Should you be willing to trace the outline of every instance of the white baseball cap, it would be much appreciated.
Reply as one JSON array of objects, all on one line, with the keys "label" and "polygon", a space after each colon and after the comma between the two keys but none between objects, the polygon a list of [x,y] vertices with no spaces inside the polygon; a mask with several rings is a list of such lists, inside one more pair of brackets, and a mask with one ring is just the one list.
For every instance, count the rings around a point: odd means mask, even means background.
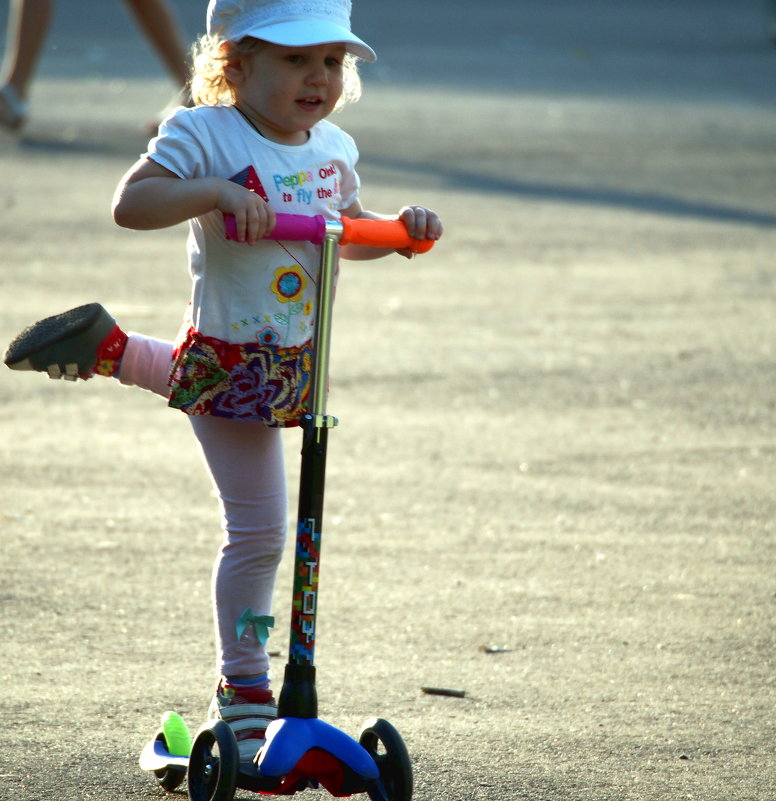
[{"label": "white baseball cap", "polygon": [[210,0],[207,12],[207,31],[210,36],[220,41],[238,41],[246,37],[251,37],[282,46],[308,46],[331,43],[342,43],[348,52],[366,61],[374,62],[377,57],[373,49],[350,31],[351,0]]}]

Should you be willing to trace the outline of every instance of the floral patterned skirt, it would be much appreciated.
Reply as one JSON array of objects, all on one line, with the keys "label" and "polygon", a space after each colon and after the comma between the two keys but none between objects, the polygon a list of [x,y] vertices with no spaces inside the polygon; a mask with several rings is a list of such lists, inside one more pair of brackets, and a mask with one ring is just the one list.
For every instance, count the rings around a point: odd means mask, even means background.
[{"label": "floral patterned skirt", "polygon": [[184,328],[174,351],[171,369],[169,405],[191,415],[210,415],[243,420],[259,420],[271,427],[297,426],[308,399],[312,362],[312,343],[308,341],[303,346],[287,348],[254,343],[232,344],[216,338],[204,336],[191,327]]}]

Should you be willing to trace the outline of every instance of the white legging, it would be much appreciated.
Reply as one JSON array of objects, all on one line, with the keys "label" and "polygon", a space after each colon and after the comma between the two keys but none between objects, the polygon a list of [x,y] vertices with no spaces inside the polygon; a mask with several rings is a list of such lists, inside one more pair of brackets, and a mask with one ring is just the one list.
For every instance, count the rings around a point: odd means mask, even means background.
[{"label": "white legging", "polygon": [[[270,615],[276,573],[283,552],[287,529],[287,502],[284,461],[280,429],[269,428],[259,421],[240,421],[204,415],[189,417],[219,498],[222,515],[223,540],[214,564],[212,578],[212,599],[215,624],[218,672],[230,676],[253,676],[269,671],[267,652],[256,639],[254,627],[248,627],[238,641],[236,627],[238,619],[248,607],[257,615]],[[139,386],[165,398],[169,396],[168,375],[172,357],[172,343],[130,332],[118,377],[123,384]]]}]

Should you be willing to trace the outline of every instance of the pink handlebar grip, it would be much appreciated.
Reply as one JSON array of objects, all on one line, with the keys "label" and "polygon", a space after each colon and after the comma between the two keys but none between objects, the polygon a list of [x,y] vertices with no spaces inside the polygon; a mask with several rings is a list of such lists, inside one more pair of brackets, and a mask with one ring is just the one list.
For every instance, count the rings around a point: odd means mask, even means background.
[{"label": "pink handlebar grip", "polygon": [[323,241],[326,231],[326,219],[321,215],[312,216],[277,213],[276,218],[276,225],[272,232],[267,238],[282,241],[308,241],[315,244],[319,244]]},{"label": "pink handlebar grip", "polygon": [[[281,241],[308,241],[318,245],[323,241],[326,229],[326,222],[324,217],[320,215],[313,216],[278,213],[276,217],[276,223],[272,232],[264,238]],[[235,241],[237,241],[235,217],[230,214],[224,214],[224,222],[226,238]]]}]

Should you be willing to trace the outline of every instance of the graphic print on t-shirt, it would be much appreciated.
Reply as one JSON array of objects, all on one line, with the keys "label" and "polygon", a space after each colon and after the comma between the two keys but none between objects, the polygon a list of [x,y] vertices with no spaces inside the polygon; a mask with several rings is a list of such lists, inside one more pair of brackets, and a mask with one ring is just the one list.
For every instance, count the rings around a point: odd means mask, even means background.
[{"label": "graphic print on t-shirt", "polygon": [[256,193],[267,203],[269,203],[269,199],[256,171],[252,165],[250,165],[228,179]]},{"label": "graphic print on t-shirt", "polygon": [[272,176],[274,188],[280,195],[281,203],[292,203],[303,206],[322,205],[332,211],[338,212],[340,207],[340,187],[338,171],[334,164],[329,163],[310,170],[303,170],[285,175],[277,173]]},{"label": "graphic print on t-shirt", "polygon": [[[274,314],[249,317],[231,323],[235,332],[260,322],[264,324],[255,334],[257,343],[269,346],[282,346],[290,339],[296,339],[299,333],[306,337],[312,337],[314,304],[306,288],[313,290],[315,283],[315,265],[303,265],[283,242],[277,245],[286,253],[292,263],[279,266],[272,273],[268,289],[279,305]],[[327,163],[319,167],[285,175],[273,174],[270,180],[265,174],[265,179],[274,190],[276,211],[282,211],[282,204],[292,204],[290,211],[303,214],[308,206],[310,214],[327,209],[339,212],[340,194],[339,172],[333,163]],[[251,164],[232,176],[230,180],[256,193],[267,203],[271,202],[255,167]],[[292,327],[298,332],[295,337],[291,332]]]},{"label": "graphic print on t-shirt", "polygon": [[[303,206],[322,205],[332,211],[339,212],[340,186],[337,167],[330,163],[311,170],[302,170],[285,175],[277,173],[272,176],[272,184],[278,196],[276,202]],[[249,165],[228,179],[256,193],[266,202],[271,202],[255,168]]]}]

